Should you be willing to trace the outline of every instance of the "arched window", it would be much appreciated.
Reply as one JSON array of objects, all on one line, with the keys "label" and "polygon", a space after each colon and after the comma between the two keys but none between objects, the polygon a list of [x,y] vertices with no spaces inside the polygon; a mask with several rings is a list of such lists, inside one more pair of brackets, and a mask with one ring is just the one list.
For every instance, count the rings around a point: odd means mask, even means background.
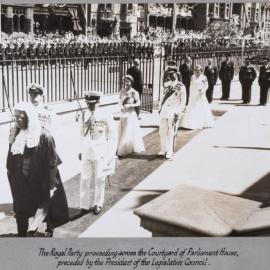
[{"label": "arched window", "polygon": [[6,32],[6,15],[5,14],[1,14],[1,32]]},{"label": "arched window", "polygon": [[25,23],[25,15],[21,15],[19,19],[19,28],[20,32],[26,32],[24,31],[25,29],[24,25]]},{"label": "arched window", "polygon": [[19,18],[17,14],[16,13],[13,17],[13,32],[19,32]]}]

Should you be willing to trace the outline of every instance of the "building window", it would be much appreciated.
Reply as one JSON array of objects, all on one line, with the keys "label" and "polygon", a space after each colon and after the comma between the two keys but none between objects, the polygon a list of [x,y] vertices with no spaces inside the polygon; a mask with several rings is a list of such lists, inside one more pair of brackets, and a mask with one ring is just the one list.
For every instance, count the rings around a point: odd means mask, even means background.
[{"label": "building window", "polygon": [[214,4],[215,8],[214,15],[215,18],[219,18],[219,4]]},{"label": "building window", "polygon": [[225,18],[228,19],[230,18],[230,4],[226,4],[225,11]]},{"label": "building window", "polygon": [[213,17],[214,15],[214,8],[215,4],[210,3],[209,6],[209,10],[208,11],[209,17]]},{"label": "building window", "polygon": [[259,9],[257,7],[255,17],[255,21],[258,21],[259,19]]},{"label": "building window", "polygon": [[248,19],[252,18],[251,17],[251,7],[248,7],[247,14]]},{"label": "building window", "polygon": [[98,11],[102,11],[100,12],[105,11],[105,4],[99,4],[98,7]]},{"label": "building window", "polygon": [[223,4],[220,4],[219,14],[219,18],[225,18],[225,4],[221,3]]}]

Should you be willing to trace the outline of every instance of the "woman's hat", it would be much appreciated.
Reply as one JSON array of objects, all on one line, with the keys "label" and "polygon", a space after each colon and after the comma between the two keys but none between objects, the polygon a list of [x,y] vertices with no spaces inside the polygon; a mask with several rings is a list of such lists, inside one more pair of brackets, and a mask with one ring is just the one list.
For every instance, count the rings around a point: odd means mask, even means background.
[{"label": "woman's hat", "polygon": [[131,81],[132,84],[134,81],[134,80],[132,76],[128,74],[128,75],[125,76],[125,80],[126,79]]}]

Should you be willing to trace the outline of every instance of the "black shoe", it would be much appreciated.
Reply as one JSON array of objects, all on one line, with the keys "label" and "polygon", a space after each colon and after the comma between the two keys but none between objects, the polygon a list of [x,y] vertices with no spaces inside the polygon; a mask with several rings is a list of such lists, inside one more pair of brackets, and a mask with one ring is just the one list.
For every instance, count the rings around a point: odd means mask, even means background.
[{"label": "black shoe", "polygon": [[80,211],[80,213],[82,216],[91,212],[91,209],[87,209],[81,208]]},{"label": "black shoe", "polygon": [[37,229],[35,230],[28,231],[28,235],[29,237],[33,237],[36,236],[37,232]]},{"label": "black shoe", "polygon": [[99,215],[102,210],[102,207],[96,205],[93,207],[93,211],[95,215]]},{"label": "black shoe", "polygon": [[48,237],[53,237],[54,230],[52,228],[51,230],[47,229],[45,232],[45,235],[43,236]]}]

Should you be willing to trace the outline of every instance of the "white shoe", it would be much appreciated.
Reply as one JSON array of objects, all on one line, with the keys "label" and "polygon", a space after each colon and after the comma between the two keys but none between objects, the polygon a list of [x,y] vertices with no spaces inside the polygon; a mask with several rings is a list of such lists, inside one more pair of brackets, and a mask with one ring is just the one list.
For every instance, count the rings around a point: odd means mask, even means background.
[{"label": "white shoe", "polygon": [[173,156],[171,155],[166,155],[166,160],[171,161],[173,161]]},{"label": "white shoe", "polygon": [[160,156],[165,156],[165,152],[160,151],[158,154]]}]

